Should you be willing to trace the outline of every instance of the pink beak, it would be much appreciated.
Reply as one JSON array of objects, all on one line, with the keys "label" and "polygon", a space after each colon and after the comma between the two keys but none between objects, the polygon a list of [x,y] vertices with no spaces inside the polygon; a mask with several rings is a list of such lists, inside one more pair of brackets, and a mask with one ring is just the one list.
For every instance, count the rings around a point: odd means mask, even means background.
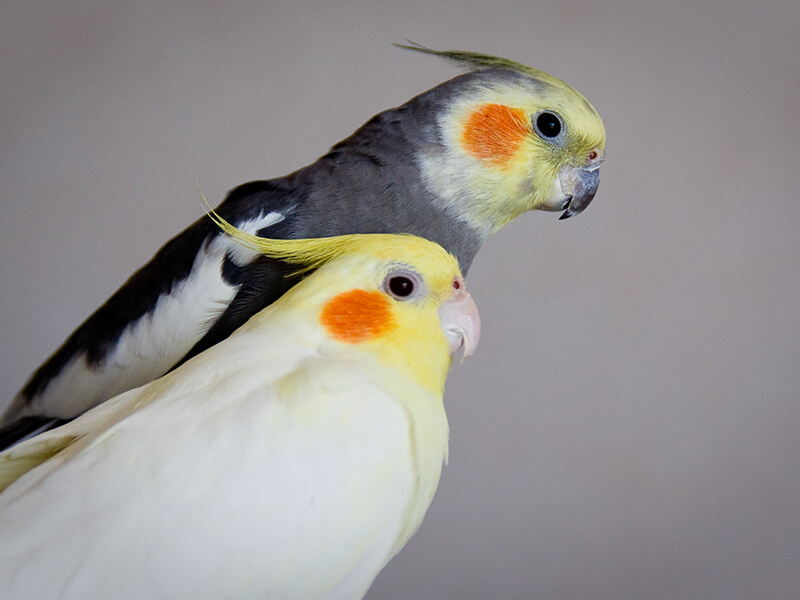
[{"label": "pink beak", "polygon": [[479,342],[481,328],[479,311],[470,294],[466,290],[460,277],[457,281],[460,286],[454,290],[452,297],[440,307],[439,312],[440,324],[449,342],[451,358],[463,347],[464,351],[462,361],[474,353]]}]

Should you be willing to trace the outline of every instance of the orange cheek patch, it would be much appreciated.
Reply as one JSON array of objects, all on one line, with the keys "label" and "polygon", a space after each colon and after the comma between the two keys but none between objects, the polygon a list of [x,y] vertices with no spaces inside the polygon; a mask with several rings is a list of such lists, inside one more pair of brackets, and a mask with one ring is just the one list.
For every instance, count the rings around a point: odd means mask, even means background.
[{"label": "orange cheek patch", "polygon": [[390,301],[382,294],[376,291],[368,291],[356,289],[338,294],[324,305],[320,318],[320,322],[332,338],[342,341],[354,343],[368,340],[384,334],[393,329],[396,325],[392,317]]},{"label": "orange cheek patch", "polygon": [[515,155],[523,141],[531,133],[530,124],[527,114],[524,110],[499,104],[486,104],[481,106],[467,117],[461,136],[461,142],[468,153],[495,166],[501,166]]}]

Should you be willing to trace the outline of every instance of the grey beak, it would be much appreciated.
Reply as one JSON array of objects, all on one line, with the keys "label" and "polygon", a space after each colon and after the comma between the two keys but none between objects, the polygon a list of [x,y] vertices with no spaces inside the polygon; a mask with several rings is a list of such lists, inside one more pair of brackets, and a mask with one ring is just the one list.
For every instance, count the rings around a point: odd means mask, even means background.
[{"label": "grey beak", "polygon": [[[561,215],[560,220],[566,219],[581,213],[590,203],[595,196],[599,183],[599,165],[589,168],[575,168],[564,174],[562,181],[562,189],[567,193],[568,199],[564,204],[565,212]],[[571,192],[566,191],[571,187]]]}]

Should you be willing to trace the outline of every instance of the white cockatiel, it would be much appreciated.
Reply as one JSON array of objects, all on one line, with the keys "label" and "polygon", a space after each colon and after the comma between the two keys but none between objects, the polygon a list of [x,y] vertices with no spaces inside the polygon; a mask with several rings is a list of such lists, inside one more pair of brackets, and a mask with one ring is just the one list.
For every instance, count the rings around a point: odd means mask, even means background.
[{"label": "white cockatiel", "polygon": [[231,336],[159,379],[116,397],[66,425],[22,443],[0,455],[0,540],[0,589],[5,600],[86,599],[361,598],[379,572],[417,530],[434,495],[448,448],[448,426],[443,404],[444,382],[455,352],[472,353],[480,335],[477,309],[465,288],[456,259],[434,243],[409,235],[355,235],[313,240],[266,240],[243,234],[222,223],[223,228],[254,251],[298,265],[311,273],[279,300],[256,315]]}]

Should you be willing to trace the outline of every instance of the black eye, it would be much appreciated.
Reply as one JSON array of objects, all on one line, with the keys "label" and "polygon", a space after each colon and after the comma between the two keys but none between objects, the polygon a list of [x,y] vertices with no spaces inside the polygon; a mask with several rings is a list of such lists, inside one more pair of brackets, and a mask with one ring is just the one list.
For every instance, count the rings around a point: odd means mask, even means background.
[{"label": "black eye", "polygon": [[536,128],[541,135],[546,138],[554,138],[558,136],[562,129],[562,123],[558,116],[553,113],[545,111],[539,114],[536,119]]},{"label": "black eye", "polygon": [[383,283],[383,288],[385,292],[396,300],[405,301],[417,298],[425,293],[425,284],[423,278],[414,270],[403,265],[392,269],[386,276]]},{"label": "black eye", "polygon": [[407,297],[413,293],[415,288],[414,281],[409,277],[402,275],[398,275],[389,278],[388,283],[388,289],[396,298],[403,298]]}]

